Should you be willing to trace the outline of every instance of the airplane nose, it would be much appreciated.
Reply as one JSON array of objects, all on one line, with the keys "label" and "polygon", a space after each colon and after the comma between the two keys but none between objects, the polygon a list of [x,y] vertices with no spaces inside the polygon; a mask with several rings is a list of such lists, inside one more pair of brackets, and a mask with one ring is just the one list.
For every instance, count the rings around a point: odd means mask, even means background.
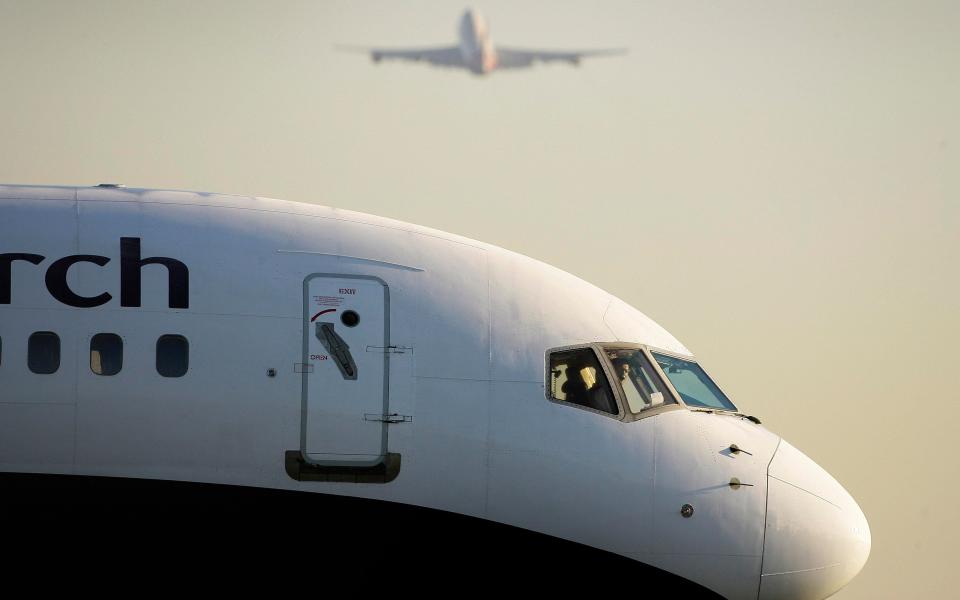
[{"label": "airplane nose", "polygon": [[785,441],[781,441],[768,470],[768,499],[759,600],[803,599],[818,600],[830,596],[854,578],[866,563],[871,547],[871,534],[865,517],[857,503],[833,477],[808,457]]}]

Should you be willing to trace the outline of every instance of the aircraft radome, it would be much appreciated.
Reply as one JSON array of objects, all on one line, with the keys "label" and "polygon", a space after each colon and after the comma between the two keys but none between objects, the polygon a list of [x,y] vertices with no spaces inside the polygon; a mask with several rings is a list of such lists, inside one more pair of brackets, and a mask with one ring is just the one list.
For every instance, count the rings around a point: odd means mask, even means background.
[{"label": "aircraft radome", "polygon": [[623,54],[627,49],[561,50],[537,50],[494,45],[486,19],[476,10],[466,10],[460,20],[458,30],[459,42],[455,45],[409,48],[357,48],[349,46],[341,46],[347,50],[358,50],[368,54],[375,63],[385,60],[400,60],[426,63],[433,66],[467,70],[478,75],[486,75],[495,70],[528,68],[539,62],[545,63],[558,62],[579,66],[583,58]]},{"label": "aircraft radome", "polygon": [[[616,573],[642,586],[692,590],[737,599],[825,598],[850,581],[866,563],[872,539],[860,507],[838,482],[800,451],[736,407],[682,343],[638,310],[575,276],[527,257],[485,243],[402,222],[328,207],[262,198],[105,186],[87,187],[0,186],[0,466],[4,503],[110,502],[118,498],[186,502],[192,494],[291,501],[290,509],[275,512],[276,528],[311,542],[311,554],[299,558],[314,567],[351,549],[357,562],[390,567],[406,559],[427,570],[456,561],[502,560],[552,571]],[[404,551],[414,542],[435,547],[431,555]]]}]

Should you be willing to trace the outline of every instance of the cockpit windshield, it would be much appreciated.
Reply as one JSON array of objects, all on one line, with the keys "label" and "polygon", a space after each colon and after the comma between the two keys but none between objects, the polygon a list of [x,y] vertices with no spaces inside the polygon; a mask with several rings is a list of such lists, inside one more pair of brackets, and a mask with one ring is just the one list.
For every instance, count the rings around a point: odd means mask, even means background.
[{"label": "cockpit windshield", "polygon": [[691,361],[653,352],[654,357],[686,405],[694,407],[732,411],[737,411],[736,407],[722,392],[697,363]]},{"label": "cockpit windshield", "polygon": [[669,395],[663,390],[663,386],[648,364],[642,352],[638,349],[606,349],[606,353],[614,369],[615,376],[615,384],[620,384],[629,409],[635,414],[654,407],[673,402]]}]

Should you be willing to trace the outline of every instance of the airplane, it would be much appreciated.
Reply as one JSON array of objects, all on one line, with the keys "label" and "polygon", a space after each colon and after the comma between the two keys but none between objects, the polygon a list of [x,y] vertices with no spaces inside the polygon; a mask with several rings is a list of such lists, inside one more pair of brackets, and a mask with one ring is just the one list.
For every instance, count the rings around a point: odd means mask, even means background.
[{"label": "airplane", "polygon": [[486,75],[497,69],[515,69],[531,67],[537,62],[561,62],[579,66],[583,58],[599,56],[625,54],[627,50],[622,48],[575,51],[534,50],[493,45],[486,19],[477,11],[468,8],[460,19],[458,30],[459,41],[458,45],[399,49],[377,48],[359,48],[340,45],[341,49],[368,52],[373,62],[378,63],[383,60],[403,60],[428,63],[433,66],[465,69],[477,75]]},{"label": "airplane", "polygon": [[325,206],[255,197],[101,186],[0,186],[0,503],[3,515],[62,514],[37,507],[68,505],[112,506],[126,498],[137,508],[136,531],[171,507],[213,497],[207,506],[236,511],[229,524],[246,524],[261,499],[277,499],[269,528],[312,542],[309,553],[287,557],[302,574],[343,562],[370,564],[390,578],[433,572],[447,566],[507,564],[560,586],[572,576],[626,578],[644,590],[683,590],[692,597],[825,599],[857,576],[872,548],[869,525],[857,502],[830,474],[735,403],[680,341],[642,312],[582,279],[529,257],[479,241],[399,221]]}]

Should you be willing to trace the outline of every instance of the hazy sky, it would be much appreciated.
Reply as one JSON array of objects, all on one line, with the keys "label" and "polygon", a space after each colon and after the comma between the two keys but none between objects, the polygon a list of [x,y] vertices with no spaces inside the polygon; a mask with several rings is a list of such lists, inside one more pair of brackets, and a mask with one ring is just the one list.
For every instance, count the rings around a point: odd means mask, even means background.
[{"label": "hazy sky", "polygon": [[415,64],[373,64],[365,56],[335,51],[334,44],[416,45],[453,43],[463,4],[447,2],[0,1],[0,183],[87,184],[99,182],[260,195],[338,206],[415,222],[501,245],[558,266],[613,292],[657,320],[695,352],[738,404],[824,466],[855,496],[868,518],[873,532],[873,553],[863,572],[837,599],[957,597],[956,542],[960,534],[955,375],[960,319],[960,110],[960,4],[953,2],[486,2],[473,4],[489,18],[494,43],[544,48],[630,47],[630,55],[479,77]]}]

